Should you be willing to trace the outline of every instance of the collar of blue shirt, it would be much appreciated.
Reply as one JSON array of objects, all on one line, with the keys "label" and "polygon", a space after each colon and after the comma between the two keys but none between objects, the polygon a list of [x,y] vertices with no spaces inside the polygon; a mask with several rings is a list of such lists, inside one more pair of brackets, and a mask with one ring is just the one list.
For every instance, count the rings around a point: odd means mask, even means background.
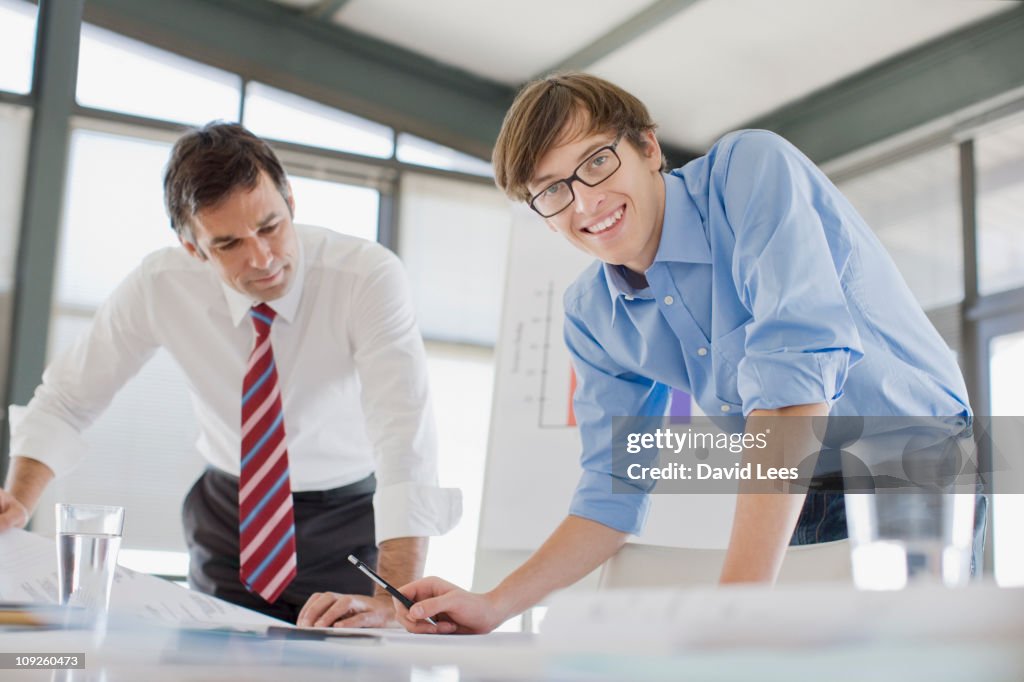
[{"label": "collar of blue shirt", "polygon": [[[711,264],[711,253],[709,241],[704,229],[704,225],[696,206],[690,197],[683,178],[670,174],[662,174],[665,185],[665,209],[660,242],[654,262],[678,262],[698,264]],[[634,298],[646,299],[652,298],[649,289],[637,289],[628,283],[622,273],[619,266],[604,263],[605,278],[611,299],[613,320],[616,305],[620,296],[630,300]]]}]

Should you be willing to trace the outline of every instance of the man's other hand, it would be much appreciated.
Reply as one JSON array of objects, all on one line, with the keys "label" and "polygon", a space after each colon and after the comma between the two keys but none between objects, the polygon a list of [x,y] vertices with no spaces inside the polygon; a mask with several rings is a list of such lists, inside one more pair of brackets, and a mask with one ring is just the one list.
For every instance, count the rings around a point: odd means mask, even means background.
[{"label": "man's other hand", "polygon": [[29,514],[26,507],[16,498],[5,490],[0,489],[0,532],[4,531],[10,528],[23,528],[27,523]]},{"label": "man's other hand", "polygon": [[372,597],[361,595],[341,594],[330,592],[312,594],[302,609],[297,620],[297,625],[301,627],[377,627],[381,628],[395,626],[396,616],[390,595],[379,595]]},{"label": "man's other hand", "polygon": [[[400,588],[401,592],[414,602],[414,606],[409,610],[396,600],[394,601],[399,623],[410,632],[426,634],[480,634],[490,632],[505,620],[500,611],[488,595],[472,593],[461,589],[437,577],[427,577],[408,584]],[[439,623],[435,626],[426,621],[429,616]]]}]

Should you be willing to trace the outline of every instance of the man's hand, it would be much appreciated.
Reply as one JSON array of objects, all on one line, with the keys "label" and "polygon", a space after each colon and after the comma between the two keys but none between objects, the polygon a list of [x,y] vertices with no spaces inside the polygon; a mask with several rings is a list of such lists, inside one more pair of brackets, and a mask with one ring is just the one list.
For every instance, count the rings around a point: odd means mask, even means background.
[{"label": "man's hand", "polygon": [[0,489],[0,532],[4,531],[10,528],[23,528],[27,523],[29,514],[27,508],[16,497],[5,490]]},{"label": "man's hand", "polygon": [[[556,589],[564,588],[585,576],[613,555],[625,542],[627,534],[591,520],[569,515],[538,550],[523,564],[492,590],[484,594],[467,592],[437,577],[424,578],[404,585],[399,590],[415,604],[410,610],[399,604],[394,605],[399,623],[412,633],[479,634],[490,632],[506,620],[532,606]],[[439,622],[437,626],[426,623],[427,616]]]},{"label": "man's hand", "polygon": [[340,594],[329,592],[312,594],[302,609],[297,620],[297,625],[301,627],[377,627],[381,628],[395,626],[396,616],[390,595],[379,595],[372,597],[362,595]]},{"label": "man's hand", "polygon": [[36,460],[23,456],[12,456],[10,462],[10,468],[7,476],[6,489],[0,489],[0,532],[13,528],[23,528],[27,523],[29,517],[45,487],[54,477],[53,471],[46,465]]},{"label": "man's hand", "polygon": [[[487,594],[478,594],[465,591],[437,577],[427,577],[404,586],[399,590],[415,603],[412,609],[407,609],[395,599],[394,603],[399,621],[409,632],[427,634],[481,634],[490,632],[505,620],[500,609]],[[433,617],[438,623],[437,627],[425,621],[426,617]]]}]

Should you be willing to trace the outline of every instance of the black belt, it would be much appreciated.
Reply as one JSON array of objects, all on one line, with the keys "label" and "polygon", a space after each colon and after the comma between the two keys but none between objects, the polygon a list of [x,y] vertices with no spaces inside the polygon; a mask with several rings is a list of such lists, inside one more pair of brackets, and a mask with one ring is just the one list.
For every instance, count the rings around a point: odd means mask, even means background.
[{"label": "black belt", "polygon": [[[292,493],[293,502],[330,502],[374,493],[376,489],[376,481],[375,474],[371,473],[369,476],[347,485],[332,489],[319,491],[301,491]],[[206,474],[230,481],[237,487],[239,478],[213,467],[207,467]]]}]

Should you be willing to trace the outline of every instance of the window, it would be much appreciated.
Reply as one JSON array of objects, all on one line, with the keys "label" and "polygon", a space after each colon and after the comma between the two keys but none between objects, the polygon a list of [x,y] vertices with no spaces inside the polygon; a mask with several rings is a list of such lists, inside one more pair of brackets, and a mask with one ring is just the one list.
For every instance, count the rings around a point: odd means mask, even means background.
[{"label": "window", "polygon": [[[131,560],[133,550],[157,550],[176,553],[175,564],[179,565],[186,550],[180,519],[181,505],[188,490],[206,465],[193,446],[198,434],[191,401],[180,369],[166,351],[160,350],[116,396],[107,409],[83,435],[89,447],[85,462],[69,475],[57,479],[48,486],[33,518],[34,529],[47,534],[54,530],[54,502],[73,500],[78,502],[121,505],[125,507],[126,524],[122,550]],[[67,348],[89,325],[92,315],[83,311],[58,313],[51,322],[49,359]],[[166,563],[162,572],[170,572]]]},{"label": "window", "polygon": [[253,82],[246,85],[244,123],[253,133],[270,139],[382,158],[391,158],[394,148],[393,131],[388,127],[327,106],[311,100],[258,83]]},{"label": "window", "polygon": [[493,170],[490,163],[472,156],[406,133],[401,133],[398,137],[396,157],[400,161],[411,164],[484,176],[493,177]]},{"label": "window", "polygon": [[377,241],[380,193],[374,189],[288,174],[296,204],[294,221],[298,224],[314,225],[373,241]]},{"label": "window", "polygon": [[[123,505],[126,509],[125,550],[158,550],[184,552],[185,546],[178,511],[188,489],[204,466],[194,447],[197,429],[184,377],[167,352],[160,350],[116,396],[107,411],[83,434],[90,447],[87,463],[49,486],[33,520],[43,533],[53,530],[53,502],[71,500]],[[50,358],[67,347],[88,327],[95,309],[143,256],[156,249],[178,244],[162,208],[162,171],[170,150],[170,142],[156,142],[131,136],[77,129],[72,131],[64,217],[61,231],[50,339]]]},{"label": "window", "polygon": [[25,107],[0,104],[0,149],[4,150],[0,157],[0,225],[8,226],[8,229],[0,230],[0,294],[6,299],[10,294],[13,283],[16,241],[21,218],[21,207],[31,119],[31,110]]},{"label": "window", "polygon": [[494,382],[494,356],[492,348],[436,341],[440,339],[493,346],[497,336],[505,278],[505,265],[511,218],[508,203],[494,187],[405,172],[401,183],[399,250],[410,277],[421,330],[428,339],[427,348],[431,387],[439,435],[439,478],[442,486],[460,488],[463,500],[463,517],[458,526],[445,536],[432,539],[425,571],[427,575],[440,575],[460,586],[469,587],[473,579]]},{"label": "window", "polygon": [[505,266],[511,218],[509,203],[495,187],[410,173],[405,173],[402,179],[400,209],[399,252],[409,272],[421,330],[426,338],[491,345],[496,342],[505,277]]},{"label": "window", "polygon": [[963,299],[963,251],[959,194],[959,168],[957,148],[947,146],[892,164],[841,183],[839,187],[885,246],[920,304],[927,310],[958,302]]},{"label": "window", "polygon": [[975,139],[975,164],[977,171],[977,206],[979,257],[979,288],[982,295],[1024,286],[1024,120],[1018,119],[981,134]]},{"label": "window", "polygon": [[431,539],[424,575],[439,575],[456,584],[468,588],[472,582],[479,523],[494,377],[494,358],[492,349],[439,343],[427,343],[427,350],[431,393],[439,433],[439,478],[441,486],[458,488],[462,490],[463,513],[460,523],[446,535]]},{"label": "window", "polygon": [[34,4],[21,0],[0,0],[0,77],[0,89],[21,94],[28,93],[31,89],[34,55],[37,8]]},{"label": "window", "polygon": [[193,125],[201,125],[215,119],[237,121],[241,95],[241,79],[235,75],[90,25],[83,25],[81,39],[77,89],[77,101],[83,106]]},{"label": "window", "polygon": [[[21,216],[24,176],[28,146],[31,111],[25,107],[0,104],[0,159],[0,226],[6,226],[0,232],[0,381],[6,381],[6,369],[8,358],[9,329],[14,280],[15,257]],[[0,4],[0,16],[3,10]]]},{"label": "window", "polygon": [[56,300],[58,306],[98,307],[130,271],[149,253],[159,248],[179,244],[163,208],[162,173],[170,152],[171,144],[88,130],[78,129],[73,131],[70,144],[67,194],[64,223],[59,249]]},{"label": "window", "polygon": [[[979,290],[983,295],[1024,287],[1024,173],[1021,168],[1024,158],[1024,121],[1020,117],[1002,122],[978,135],[975,140],[975,154],[979,259]],[[1011,492],[994,495],[992,520],[995,577],[1000,586],[1024,586],[1024,545],[1019,530],[1024,519],[1024,494]],[[1024,330],[993,337],[988,347],[992,415],[1012,415],[1019,420],[1024,413],[1020,381],[1024,373]],[[992,320],[990,324],[1020,328],[1024,323],[1009,313]],[[999,428],[999,419],[994,419],[995,428]]]},{"label": "window", "polygon": [[[1024,540],[1019,532],[1024,518],[1024,494],[1014,493],[997,493],[992,501],[993,539],[995,577],[1000,586],[1024,586]],[[1021,391],[1021,379],[1024,375],[1024,331],[993,337],[989,347],[992,415],[1011,417],[1017,420],[1024,418],[1024,395]],[[999,429],[1001,419],[993,418],[993,429]],[[998,490],[999,483],[997,477],[996,484]]]}]

